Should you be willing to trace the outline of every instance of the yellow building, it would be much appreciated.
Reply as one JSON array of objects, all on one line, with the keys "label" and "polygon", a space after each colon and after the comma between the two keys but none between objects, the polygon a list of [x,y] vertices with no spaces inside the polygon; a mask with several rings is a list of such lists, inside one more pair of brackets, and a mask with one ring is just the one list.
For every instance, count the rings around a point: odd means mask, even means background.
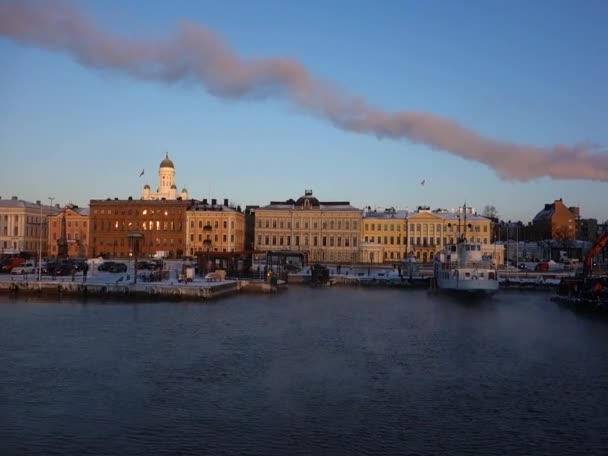
[{"label": "yellow building", "polygon": [[443,250],[446,246],[456,243],[460,234],[469,241],[484,244],[491,244],[491,220],[476,214],[470,208],[466,208],[466,217],[464,211],[450,212],[443,210],[432,211],[427,207],[420,207],[415,211],[409,213],[407,217],[407,249],[409,255],[413,255],[420,261],[424,263],[431,262],[436,252]]},{"label": "yellow building", "polygon": [[406,258],[407,252],[407,235],[406,231],[408,211],[398,211],[393,208],[382,211],[374,211],[368,210],[363,212],[361,245],[359,261],[363,263],[394,263]]},{"label": "yellow building", "polygon": [[0,198],[0,254],[14,254],[24,252],[37,256],[41,253],[46,256],[47,248],[47,217],[60,211],[57,208],[42,204],[38,201],[34,203],[18,199],[15,195],[9,200]]},{"label": "yellow building", "polygon": [[255,210],[255,231],[254,240],[255,250],[264,251],[273,251],[277,250],[301,252],[305,254],[309,263],[317,262],[338,264],[358,262],[362,215],[361,211],[346,202],[320,202],[313,194],[311,190],[307,190],[296,202],[292,199],[282,202],[272,202],[268,205]]},{"label": "yellow building", "polygon": [[186,253],[192,255],[202,252],[241,252],[245,250],[245,215],[237,208],[230,207],[226,198],[221,205],[213,198],[210,205],[205,198],[202,202],[197,202],[188,208],[186,215]]}]

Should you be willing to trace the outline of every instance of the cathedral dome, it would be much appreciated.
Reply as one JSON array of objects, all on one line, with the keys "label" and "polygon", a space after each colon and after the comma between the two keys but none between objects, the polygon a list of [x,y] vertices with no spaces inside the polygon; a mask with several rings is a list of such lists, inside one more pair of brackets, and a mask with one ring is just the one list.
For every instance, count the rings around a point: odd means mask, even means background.
[{"label": "cathedral dome", "polygon": [[150,189],[150,185],[149,184],[145,184],[144,187],[144,189],[148,189],[149,190]]},{"label": "cathedral dome", "polygon": [[168,154],[169,153],[166,153],[166,157],[160,164],[160,168],[170,168],[174,169],[174,165],[172,161],[169,159]]}]

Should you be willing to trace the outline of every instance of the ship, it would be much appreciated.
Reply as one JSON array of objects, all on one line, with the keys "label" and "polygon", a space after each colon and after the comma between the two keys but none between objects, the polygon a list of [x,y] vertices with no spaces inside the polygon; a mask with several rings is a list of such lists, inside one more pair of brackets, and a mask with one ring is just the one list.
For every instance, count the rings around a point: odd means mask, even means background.
[{"label": "ship", "polygon": [[499,287],[498,272],[496,262],[491,256],[483,255],[480,243],[468,242],[466,236],[466,203],[464,208],[464,230],[457,238],[456,244],[448,246],[444,252],[436,254],[433,269],[434,273],[433,284],[437,290],[454,293],[459,293],[483,295],[491,295],[498,291]]}]

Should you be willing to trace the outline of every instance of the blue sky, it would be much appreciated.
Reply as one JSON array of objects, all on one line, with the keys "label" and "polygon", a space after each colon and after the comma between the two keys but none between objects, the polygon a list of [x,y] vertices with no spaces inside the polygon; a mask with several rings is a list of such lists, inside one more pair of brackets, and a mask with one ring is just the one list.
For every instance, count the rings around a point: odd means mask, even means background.
[{"label": "blue sky", "polygon": [[[321,200],[349,200],[356,206],[412,208],[422,204],[449,209],[465,202],[481,210],[485,204],[495,205],[504,219],[529,221],[543,204],[561,196],[568,205],[581,205],[583,217],[608,218],[607,183],[538,179],[526,183],[502,180],[487,166],[421,145],[344,132],[280,99],[228,101],[212,97],[201,86],[180,83],[171,85],[132,79],[124,74],[83,67],[66,54],[28,47],[0,38],[0,154],[0,196],[35,200],[55,196],[55,202],[86,205],[91,198],[139,196],[144,182],[156,186],[157,170],[167,148],[176,166],[178,187],[186,186],[195,198],[227,198],[240,204],[266,204],[270,201],[297,197],[310,187]],[[451,118],[477,132],[495,139],[538,146],[589,143],[608,145],[608,89],[608,42],[604,31],[608,13],[608,3],[600,1],[573,2],[423,1],[200,2],[184,1],[167,2],[81,1],[76,6],[95,17],[103,28],[124,36],[164,37],[181,18],[200,22],[219,34],[237,54],[249,57],[291,56],[316,75],[387,110],[417,110]]]}]

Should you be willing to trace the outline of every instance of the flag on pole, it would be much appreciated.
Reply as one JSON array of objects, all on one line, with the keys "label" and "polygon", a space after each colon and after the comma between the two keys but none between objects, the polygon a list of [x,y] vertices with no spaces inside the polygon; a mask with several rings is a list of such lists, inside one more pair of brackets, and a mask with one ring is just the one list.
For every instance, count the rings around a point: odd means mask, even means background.
[{"label": "flag on pole", "polygon": [[140,177],[144,175],[144,170],[143,168],[139,176]]},{"label": "flag on pole", "polygon": [[421,182],[421,186],[424,186],[425,184],[425,180],[424,178]]}]

